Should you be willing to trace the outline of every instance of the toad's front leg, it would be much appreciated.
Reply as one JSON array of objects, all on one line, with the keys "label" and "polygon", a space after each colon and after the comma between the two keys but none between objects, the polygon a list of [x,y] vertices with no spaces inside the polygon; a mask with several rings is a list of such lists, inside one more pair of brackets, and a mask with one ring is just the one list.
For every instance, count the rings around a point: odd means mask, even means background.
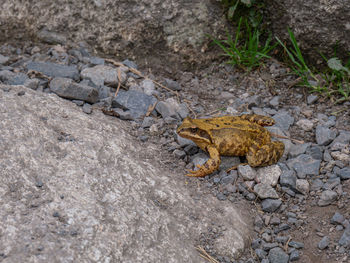
[{"label": "toad's front leg", "polygon": [[215,147],[211,146],[209,146],[208,145],[207,150],[210,156],[210,159],[204,164],[200,166],[198,166],[199,169],[195,171],[191,170],[189,172],[191,173],[187,174],[186,175],[186,176],[197,177],[203,177],[210,174],[219,168],[220,162],[221,164],[220,156],[218,151]]}]

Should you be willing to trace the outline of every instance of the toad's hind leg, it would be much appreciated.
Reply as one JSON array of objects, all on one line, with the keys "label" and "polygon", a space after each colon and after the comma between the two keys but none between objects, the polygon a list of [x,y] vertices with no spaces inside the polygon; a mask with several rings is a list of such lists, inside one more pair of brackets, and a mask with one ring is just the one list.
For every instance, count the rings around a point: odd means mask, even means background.
[{"label": "toad's hind leg", "polygon": [[245,120],[247,120],[251,122],[254,122],[262,126],[271,126],[275,124],[275,120],[273,118],[266,116],[254,114],[244,114],[239,117]]},{"label": "toad's hind leg", "polygon": [[187,174],[186,175],[186,176],[197,177],[203,177],[210,174],[219,168],[220,162],[221,162],[218,150],[214,147],[213,146],[209,146],[208,145],[207,150],[210,156],[210,159],[204,164],[200,166],[197,166],[199,169],[195,171],[190,170],[189,172],[191,173]]},{"label": "toad's hind leg", "polygon": [[279,141],[272,141],[260,146],[260,147],[256,144],[251,145],[247,154],[246,157],[247,160],[249,165],[253,167],[262,166],[267,166],[276,163],[280,159],[283,154],[284,150],[285,147],[283,143]]}]

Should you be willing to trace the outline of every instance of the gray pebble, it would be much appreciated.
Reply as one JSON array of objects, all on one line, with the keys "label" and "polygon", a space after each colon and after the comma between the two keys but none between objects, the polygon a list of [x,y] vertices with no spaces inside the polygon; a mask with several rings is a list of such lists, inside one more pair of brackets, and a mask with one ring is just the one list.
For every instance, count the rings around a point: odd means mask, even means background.
[{"label": "gray pebble", "polygon": [[313,180],[312,180],[310,189],[312,190],[310,191],[316,191],[321,189],[321,187],[322,189],[324,184],[323,181],[317,178]]},{"label": "gray pebble", "polygon": [[52,77],[57,77],[75,79],[73,80],[79,81],[80,77],[79,72],[76,66],[70,66],[59,64],[48,62],[30,62],[26,66],[28,70],[34,70],[42,73],[47,76]]},{"label": "gray pebble", "polygon": [[266,258],[267,254],[267,252],[263,250],[258,248],[259,249],[255,249],[255,253],[261,261],[263,259]]},{"label": "gray pebble", "polygon": [[261,202],[262,210],[265,212],[274,212],[281,206],[282,202],[280,199],[266,199]]},{"label": "gray pebble", "polygon": [[332,130],[324,126],[318,125],[316,128],[316,140],[317,144],[322,146],[330,144],[336,137],[337,134],[335,130]]},{"label": "gray pebble", "polygon": [[169,88],[170,89],[177,91],[181,90],[180,84],[176,81],[166,78],[164,79],[165,83],[165,86]]},{"label": "gray pebble", "polygon": [[304,243],[295,241],[290,241],[288,244],[289,246],[294,248],[299,249],[304,248]]},{"label": "gray pebble", "polygon": [[330,242],[330,238],[328,236],[324,236],[318,244],[318,248],[322,250],[328,247]]},{"label": "gray pebble", "polygon": [[271,198],[276,199],[280,197],[278,195],[274,188],[270,185],[265,183],[259,183],[254,186],[254,189],[255,193],[260,197],[258,198],[264,199]]},{"label": "gray pebble", "polygon": [[251,247],[254,249],[256,249],[260,247],[261,245],[262,240],[259,238],[255,239],[254,239],[251,244]]},{"label": "gray pebble", "polygon": [[322,147],[315,145],[311,146],[309,146],[306,151],[306,154],[313,156],[311,157],[317,160],[322,160],[323,155],[323,151]]},{"label": "gray pebble", "polygon": [[267,242],[262,244],[262,249],[266,251],[268,251],[274,248],[278,247],[278,243],[274,243],[276,242],[272,243]]},{"label": "gray pebble", "polygon": [[182,150],[177,149],[175,150],[174,150],[173,154],[174,154],[176,158],[183,159],[186,155],[186,153]]},{"label": "gray pebble", "polygon": [[248,165],[239,165],[237,169],[238,173],[238,175],[242,177],[243,179],[248,180],[254,180],[256,176],[257,173],[256,173],[255,169],[254,169]]},{"label": "gray pebble", "polygon": [[246,196],[245,194],[245,198],[249,201],[253,201],[257,198],[256,197],[254,193],[250,193],[250,191]]},{"label": "gray pebble", "polygon": [[316,95],[311,94],[311,96],[310,94],[307,98],[307,104],[310,104],[308,105],[312,104],[318,100],[318,96]]},{"label": "gray pebble", "polygon": [[138,69],[137,68],[137,64],[134,62],[127,59],[122,62],[125,66],[126,66],[130,68]]},{"label": "gray pebble", "polygon": [[92,108],[91,104],[85,103],[82,108],[83,112],[87,114],[91,114],[92,112]]},{"label": "gray pebble", "polygon": [[296,261],[300,259],[300,254],[298,250],[294,250],[290,253],[289,260],[292,261]]},{"label": "gray pebble", "polygon": [[222,201],[227,199],[227,198],[223,193],[219,192],[216,196],[218,199]]},{"label": "gray pebble", "polygon": [[350,244],[350,225],[349,223],[342,235],[339,241],[339,245],[346,247],[348,247]]},{"label": "gray pebble", "polygon": [[325,206],[329,205],[335,201],[336,201],[337,197],[337,193],[333,191],[329,190],[324,190],[326,191],[323,191],[319,200],[318,203],[319,206]]},{"label": "gray pebble", "polygon": [[273,118],[276,122],[276,126],[281,128],[282,130],[287,131],[289,128],[294,122],[294,118],[286,112],[280,112],[273,116]]},{"label": "gray pebble", "polygon": [[337,172],[337,175],[341,178],[339,179],[346,180],[350,179],[350,167],[346,167],[341,169]]},{"label": "gray pebble", "polygon": [[285,253],[283,249],[279,247],[275,247],[269,251],[268,260],[269,258],[270,263],[288,263],[289,259],[289,258],[288,254]]},{"label": "gray pebble", "polygon": [[317,160],[312,157],[312,156],[306,154],[302,154],[297,157],[292,159],[289,159],[287,162],[288,167],[295,170],[299,179],[305,179],[307,175],[318,175],[319,173],[320,166],[321,162],[321,160]]}]

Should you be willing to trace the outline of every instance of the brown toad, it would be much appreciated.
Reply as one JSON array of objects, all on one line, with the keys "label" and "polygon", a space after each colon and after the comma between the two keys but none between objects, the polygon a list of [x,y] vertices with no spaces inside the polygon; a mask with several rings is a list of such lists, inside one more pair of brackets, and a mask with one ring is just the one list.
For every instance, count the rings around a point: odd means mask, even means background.
[{"label": "brown toad", "polygon": [[220,155],[227,156],[245,156],[249,165],[253,167],[262,166],[267,166],[276,163],[284,153],[284,144],[279,141],[271,141],[271,136],[268,130],[262,126],[270,126],[274,124],[274,120],[266,116],[251,114],[238,116],[230,116],[202,119],[197,119],[185,118],[182,124],[178,127],[177,132],[180,136],[191,140],[196,143],[199,147],[210,155],[210,158],[204,165],[198,166],[198,170],[190,172],[187,176],[202,177],[212,173],[219,168],[220,162]]}]

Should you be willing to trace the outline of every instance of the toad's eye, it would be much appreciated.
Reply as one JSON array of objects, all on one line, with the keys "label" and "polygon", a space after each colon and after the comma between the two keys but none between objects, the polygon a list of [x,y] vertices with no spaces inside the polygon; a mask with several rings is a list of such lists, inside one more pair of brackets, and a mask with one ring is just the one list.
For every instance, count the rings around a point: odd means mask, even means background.
[{"label": "toad's eye", "polygon": [[198,128],[191,128],[191,132],[194,133],[196,133],[198,130]]}]

